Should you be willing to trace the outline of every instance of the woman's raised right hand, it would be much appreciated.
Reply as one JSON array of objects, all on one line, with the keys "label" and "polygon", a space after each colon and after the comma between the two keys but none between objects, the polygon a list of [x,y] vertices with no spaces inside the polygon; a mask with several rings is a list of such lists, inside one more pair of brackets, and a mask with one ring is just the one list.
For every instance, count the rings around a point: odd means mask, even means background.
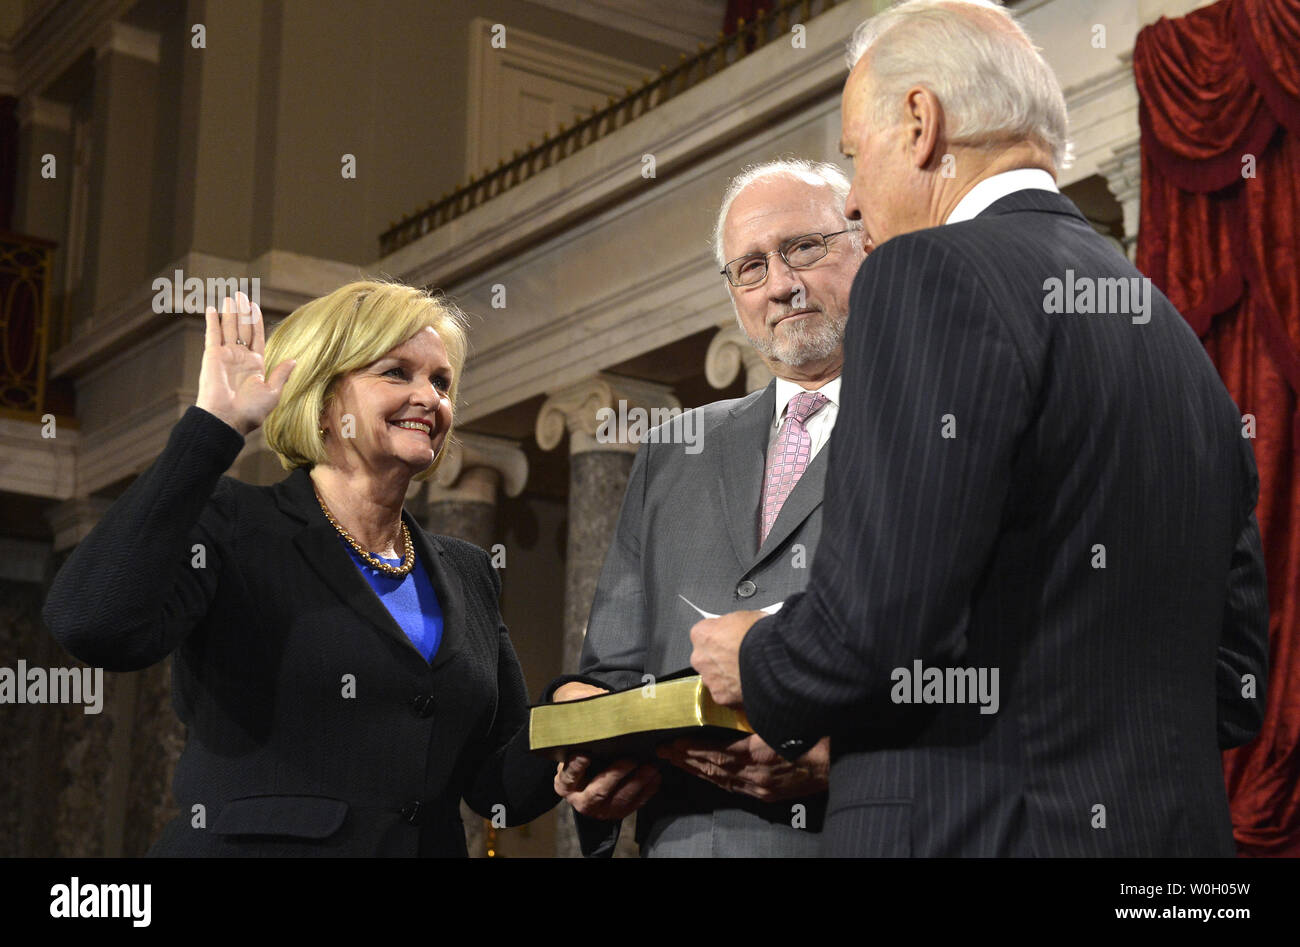
[{"label": "woman's raised right hand", "polygon": [[284,385],[295,366],[295,360],[283,360],[266,378],[264,362],[265,333],[261,308],[240,291],[233,299],[225,297],[220,315],[213,306],[206,309],[206,333],[196,406],[216,416],[245,436],[261,425],[278,402]]}]

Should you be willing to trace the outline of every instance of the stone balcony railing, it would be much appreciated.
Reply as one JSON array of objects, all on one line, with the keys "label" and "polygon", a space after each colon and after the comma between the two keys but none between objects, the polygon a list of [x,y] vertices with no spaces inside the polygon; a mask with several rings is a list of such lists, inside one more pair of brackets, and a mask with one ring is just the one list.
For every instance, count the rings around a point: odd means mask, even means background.
[{"label": "stone balcony railing", "polygon": [[385,256],[497,196],[635,120],[770,43],[791,38],[813,18],[845,0],[787,0],[770,11],[762,10],[750,24],[740,19],[733,34],[719,33],[718,40],[711,46],[702,45],[693,57],[683,53],[679,65],[660,67],[660,76],[647,78],[639,89],[628,89],[623,98],[610,98],[604,107],[593,108],[591,115],[568,128],[562,123],[557,131],[535,146],[530,142],[523,152],[515,151],[510,161],[502,159],[495,168],[470,177],[469,182],[389,227],[380,237],[380,255]]}]

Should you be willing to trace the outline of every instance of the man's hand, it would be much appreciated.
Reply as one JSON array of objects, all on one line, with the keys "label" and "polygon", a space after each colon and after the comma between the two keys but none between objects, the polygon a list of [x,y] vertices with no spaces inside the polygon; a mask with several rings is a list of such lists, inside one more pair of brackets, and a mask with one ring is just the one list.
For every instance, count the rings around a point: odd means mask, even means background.
[{"label": "man's hand", "polygon": [[[594,776],[590,776],[591,758],[584,756],[574,756],[558,766],[554,784],[555,791],[583,815],[602,820],[620,820],[640,808],[658,790],[663,776],[655,764],[638,766],[634,760],[620,760]],[[556,689],[552,697],[553,702],[575,700],[607,693],[606,689],[579,682],[570,682]]]},{"label": "man's hand", "polygon": [[619,760],[594,776],[588,776],[592,761],[587,756],[573,756],[565,763],[558,766],[554,784],[555,792],[570,803],[582,815],[601,820],[620,820],[638,809],[659,790],[663,777],[656,764],[637,765],[635,760]]},{"label": "man's hand", "polygon": [[715,701],[723,706],[738,707],[743,703],[738,660],[738,654],[741,643],[753,624],[768,615],[761,611],[750,610],[735,612],[698,622],[691,628],[690,635],[694,649],[691,656],[691,664],[700,673],[707,688]]},{"label": "man's hand", "polygon": [[658,748],[659,755],[676,766],[732,792],[743,793],[763,801],[776,801],[813,795],[824,791],[828,785],[829,763],[829,738],[824,738],[793,764],[777,754],[757,733],[722,746],[682,739]]},{"label": "man's hand", "polygon": [[571,682],[558,687],[552,696],[552,702],[565,702],[608,693],[607,689],[580,682]]}]

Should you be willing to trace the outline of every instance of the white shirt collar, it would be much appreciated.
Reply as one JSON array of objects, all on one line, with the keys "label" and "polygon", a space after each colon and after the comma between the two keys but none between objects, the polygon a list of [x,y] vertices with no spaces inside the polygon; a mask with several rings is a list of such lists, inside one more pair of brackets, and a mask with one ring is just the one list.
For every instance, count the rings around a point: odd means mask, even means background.
[{"label": "white shirt collar", "polygon": [[993,175],[978,182],[964,196],[946,219],[945,224],[957,223],[975,218],[994,202],[1014,192],[1025,189],[1039,189],[1059,193],[1059,189],[1051,175],[1047,171],[1036,168],[1021,168]]},{"label": "white shirt collar", "polygon": [[[790,400],[797,394],[806,390],[797,383],[780,378],[776,378],[776,399],[774,421],[774,426],[779,426],[783,419]],[[838,376],[817,390],[838,408],[839,404],[839,394],[842,376]]]}]

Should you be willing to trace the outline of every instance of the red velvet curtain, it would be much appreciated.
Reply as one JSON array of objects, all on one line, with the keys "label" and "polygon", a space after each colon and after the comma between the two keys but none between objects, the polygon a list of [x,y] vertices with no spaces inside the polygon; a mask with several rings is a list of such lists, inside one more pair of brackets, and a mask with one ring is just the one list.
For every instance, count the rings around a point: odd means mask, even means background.
[{"label": "red velvet curtain", "polygon": [[1133,59],[1140,102],[1142,193],[1137,265],[1167,294],[1197,332],[1242,413],[1255,416],[1254,448],[1261,483],[1257,509],[1266,559],[1270,612],[1270,662],[1266,719],[1257,740],[1222,756],[1239,853],[1250,856],[1300,856],[1300,482],[1297,467],[1300,444],[1300,15],[1300,0],[1222,0],[1175,20],[1161,19],[1138,33]]}]

